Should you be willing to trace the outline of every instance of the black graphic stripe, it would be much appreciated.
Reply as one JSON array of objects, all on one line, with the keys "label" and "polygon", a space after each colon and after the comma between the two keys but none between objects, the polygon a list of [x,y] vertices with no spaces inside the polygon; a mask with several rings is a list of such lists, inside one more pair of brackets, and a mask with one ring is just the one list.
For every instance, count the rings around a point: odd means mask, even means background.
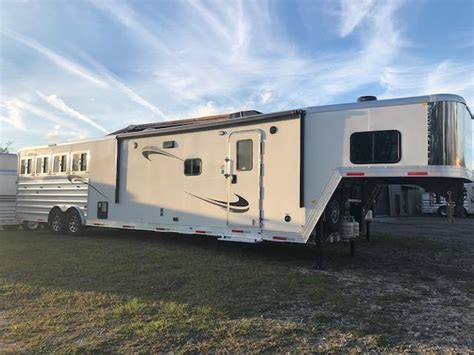
[{"label": "black graphic stripe", "polygon": [[[249,204],[247,200],[241,196],[236,194],[235,194],[238,198],[238,200],[234,202],[228,203],[230,204],[228,205],[233,207],[229,207],[229,211],[235,213],[244,213],[248,211],[249,209]],[[205,202],[212,204],[221,208],[225,210],[227,210],[227,202],[208,198],[204,198],[193,194],[188,192],[187,191],[188,194]]]},{"label": "black graphic stripe", "polygon": [[108,197],[101,192],[95,187],[87,181],[84,177],[76,175],[68,175],[67,177],[70,182],[73,183],[82,183],[87,185],[98,193],[106,199],[109,200]]},{"label": "black graphic stripe", "polygon": [[162,155],[164,156],[174,158],[182,161],[184,160],[180,158],[155,146],[147,146],[142,149],[142,155],[148,160],[150,160],[149,156],[154,154],[158,155]]},{"label": "black graphic stripe", "polygon": [[[230,206],[237,207],[248,207],[249,205],[248,201],[241,196],[237,194],[235,194],[238,198],[238,200],[234,202],[229,203]],[[219,203],[227,205],[227,202],[218,200],[210,199],[211,200],[216,202]]]}]

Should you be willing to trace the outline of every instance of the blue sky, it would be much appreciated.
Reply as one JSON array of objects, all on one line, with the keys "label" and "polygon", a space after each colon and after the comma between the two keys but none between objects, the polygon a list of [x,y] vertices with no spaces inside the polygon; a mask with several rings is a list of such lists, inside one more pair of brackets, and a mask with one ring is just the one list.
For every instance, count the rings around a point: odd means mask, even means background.
[{"label": "blue sky", "polygon": [[332,103],[350,102],[360,95],[370,94],[385,98],[449,92],[463,95],[470,107],[474,108],[474,0],[346,1],[313,0],[191,1],[1,1],[0,5],[0,142],[14,140],[14,148],[89,137],[97,137],[132,123],[139,123],[251,109],[267,112]]}]

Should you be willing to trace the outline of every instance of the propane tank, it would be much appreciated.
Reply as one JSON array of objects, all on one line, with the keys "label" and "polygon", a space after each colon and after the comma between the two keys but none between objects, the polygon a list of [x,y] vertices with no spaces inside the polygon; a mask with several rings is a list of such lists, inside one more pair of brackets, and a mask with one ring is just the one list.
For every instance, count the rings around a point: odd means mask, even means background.
[{"label": "propane tank", "polygon": [[345,240],[349,240],[353,238],[354,236],[354,231],[353,222],[351,221],[351,217],[345,216],[344,215],[342,222],[342,239]]},{"label": "propane tank", "polygon": [[353,225],[354,231],[353,229],[354,238],[359,237],[359,234],[360,226],[359,222],[355,221],[355,219],[353,219]]}]

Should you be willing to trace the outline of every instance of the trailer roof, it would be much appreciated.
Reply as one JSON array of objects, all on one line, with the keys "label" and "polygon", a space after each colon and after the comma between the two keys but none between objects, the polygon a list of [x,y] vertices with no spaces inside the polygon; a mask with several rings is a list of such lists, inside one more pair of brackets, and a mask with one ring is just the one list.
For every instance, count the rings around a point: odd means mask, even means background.
[{"label": "trailer roof", "polygon": [[[131,125],[111,133],[103,137],[92,139],[88,139],[81,141],[73,141],[56,145],[70,144],[82,142],[93,141],[115,137],[119,138],[123,138],[180,132],[192,130],[201,130],[216,127],[250,123],[256,121],[278,119],[289,116],[297,115],[303,112],[311,113],[357,109],[414,104],[419,103],[425,103],[437,101],[452,101],[466,104],[465,100],[461,96],[450,94],[435,94],[430,95],[411,97],[357,102],[319,106],[315,106],[294,110],[283,111],[265,114],[255,110],[243,111],[234,113],[211,116],[199,117],[179,120],[165,121],[143,124]],[[18,151],[36,148],[44,148],[49,146],[45,146],[24,148]]]},{"label": "trailer roof", "polygon": [[261,114],[261,112],[254,110],[249,110],[245,111],[235,112],[234,113],[200,117],[185,119],[174,120],[134,125],[133,124],[126,127],[113,132],[108,135],[116,135],[126,133],[139,132],[149,130],[161,129],[173,127],[185,126],[208,122],[214,122],[225,121],[231,119],[239,118]]},{"label": "trailer roof", "polygon": [[359,109],[377,107],[404,105],[420,103],[425,103],[439,101],[454,101],[466,104],[464,98],[460,96],[451,94],[436,94],[430,95],[412,97],[366,101],[319,106],[314,106],[305,108],[305,111],[309,113],[346,110],[351,109]]},{"label": "trailer roof", "polygon": [[339,104],[309,107],[301,109],[262,114],[257,111],[245,111],[246,115],[242,115],[236,120],[228,119],[239,117],[234,114],[214,116],[174,121],[161,122],[142,126],[146,126],[146,129],[128,130],[114,132],[118,138],[122,138],[161,134],[194,130],[199,130],[254,122],[279,118],[286,116],[298,114],[302,112],[312,113],[344,110],[353,109],[360,109],[378,107],[404,105],[437,101],[453,101],[465,104],[465,100],[461,96],[450,94],[437,94],[431,95],[392,99],[376,100]]}]

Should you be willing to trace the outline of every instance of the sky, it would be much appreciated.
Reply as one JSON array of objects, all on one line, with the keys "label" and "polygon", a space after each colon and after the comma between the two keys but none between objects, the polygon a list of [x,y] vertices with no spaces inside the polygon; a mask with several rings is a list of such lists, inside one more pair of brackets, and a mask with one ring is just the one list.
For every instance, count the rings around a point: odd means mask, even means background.
[{"label": "sky", "polygon": [[474,0],[406,0],[386,1],[364,0],[226,0],[200,1],[196,0],[136,1],[18,1],[0,0],[0,144],[13,140],[13,149],[104,135],[127,125],[253,109],[266,112],[353,101],[360,95],[376,95],[379,99],[442,93],[460,94],[474,109]]}]

